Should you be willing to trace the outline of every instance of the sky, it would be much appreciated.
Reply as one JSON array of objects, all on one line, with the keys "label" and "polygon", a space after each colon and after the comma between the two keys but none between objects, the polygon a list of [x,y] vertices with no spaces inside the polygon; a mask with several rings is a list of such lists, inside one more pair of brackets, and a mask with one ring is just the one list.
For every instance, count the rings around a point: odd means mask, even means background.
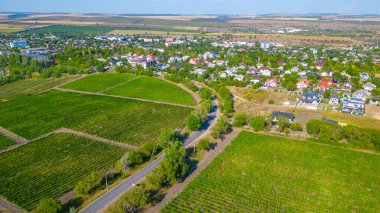
[{"label": "sky", "polygon": [[238,15],[252,15],[278,13],[291,13],[295,14],[318,13],[337,13],[360,14],[380,14],[380,0],[0,0],[0,12],[46,12],[85,13],[101,13],[124,14],[215,14]]}]

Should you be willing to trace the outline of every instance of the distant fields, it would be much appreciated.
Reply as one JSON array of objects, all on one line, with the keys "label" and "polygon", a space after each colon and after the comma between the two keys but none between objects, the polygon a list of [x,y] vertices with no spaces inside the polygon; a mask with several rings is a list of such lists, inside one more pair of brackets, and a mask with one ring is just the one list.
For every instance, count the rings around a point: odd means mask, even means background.
[{"label": "distant fields", "polygon": [[242,132],[199,176],[187,186],[181,194],[164,207],[163,212],[326,212],[380,212],[380,199],[380,155],[373,155],[344,149],[306,142],[246,132]]},{"label": "distant fields", "polygon": [[110,87],[121,83],[131,79],[135,77],[134,75],[128,74],[109,73],[105,74],[97,74],[88,76],[77,81],[72,82],[61,87],[64,88],[74,90],[92,92],[98,92]]},{"label": "distant fields", "polygon": [[60,78],[36,79],[32,79],[22,80],[11,83],[1,86],[0,87],[0,100],[10,100],[25,96],[30,95],[36,94],[42,92],[51,88],[69,81],[76,78],[72,77],[68,77],[70,78]]},{"label": "distant fields", "polygon": [[72,129],[95,135],[120,142],[138,146],[157,137],[161,131],[171,128],[181,128],[185,125],[187,116],[192,112],[190,108],[181,107],[159,104],[103,96],[80,94],[53,90],[37,95],[29,96],[11,101],[0,103],[0,125],[9,130],[19,135],[28,139],[32,139],[49,132],[63,127]]},{"label": "distant fields", "polygon": [[126,150],[100,142],[65,134],[57,134],[22,146],[16,149],[0,154],[0,195],[12,202],[29,211],[33,209],[40,199],[47,197],[53,197],[58,198],[67,192],[74,188],[75,184],[85,176],[94,171],[100,171],[110,167],[123,155]]},{"label": "distant fields", "polygon": [[156,78],[146,77],[141,77],[127,83],[103,92],[106,94],[146,99],[166,102],[180,104],[193,106],[195,103],[193,97],[187,92],[175,85]]},{"label": "distant fields", "polygon": [[0,134],[0,150],[16,144],[15,142]]}]

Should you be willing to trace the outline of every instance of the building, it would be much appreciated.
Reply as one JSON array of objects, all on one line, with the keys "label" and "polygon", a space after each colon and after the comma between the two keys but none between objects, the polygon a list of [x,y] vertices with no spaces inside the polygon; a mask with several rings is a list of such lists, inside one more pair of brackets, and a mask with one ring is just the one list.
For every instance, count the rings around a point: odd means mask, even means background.
[{"label": "building", "polygon": [[289,123],[293,123],[295,119],[295,115],[291,113],[282,112],[278,111],[273,111],[271,114],[271,115],[273,118],[273,123],[276,123],[277,122],[279,117],[283,117],[287,119]]},{"label": "building", "polygon": [[308,80],[301,80],[303,79],[299,80],[297,84],[296,83],[297,89],[301,90],[304,89],[305,89],[309,87],[311,82]]},{"label": "building", "polygon": [[10,42],[11,49],[12,48],[17,47],[26,48],[27,46],[27,41],[25,40],[18,40],[20,41],[16,41]]},{"label": "building", "polygon": [[348,100],[343,100],[343,104],[341,112],[344,113],[346,113],[354,115],[361,115],[361,116],[365,114],[365,103],[363,100],[355,98],[352,98]]},{"label": "building", "polygon": [[335,94],[334,94],[330,96],[329,101],[330,104],[339,104],[340,100],[340,99],[339,95]]},{"label": "building", "polygon": [[373,84],[369,82],[367,82],[367,83],[363,85],[363,88],[368,91],[372,91],[372,90],[376,89],[376,85]]},{"label": "building", "polygon": [[206,54],[205,52],[203,56],[204,60],[212,59],[216,57],[216,56],[215,52],[206,52]]},{"label": "building", "polygon": [[299,104],[298,102],[298,107],[303,108],[314,110],[317,110],[318,108],[319,102],[320,104],[320,99],[317,94],[313,93],[304,93],[300,99]]},{"label": "building", "polygon": [[360,76],[360,81],[363,81],[361,82],[368,80],[369,80],[370,76],[368,73],[361,73]]},{"label": "building", "polygon": [[279,86],[279,79],[277,78],[269,78],[265,81],[264,86],[267,87],[271,87],[275,88]]},{"label": "building", "polygon": [[361,89],[357,91],[356,91],[352,94],[352,98],[359,99],[363,100],[361,101],[366,101],[371,96],[370,92],[366,91],[368,90]]}]

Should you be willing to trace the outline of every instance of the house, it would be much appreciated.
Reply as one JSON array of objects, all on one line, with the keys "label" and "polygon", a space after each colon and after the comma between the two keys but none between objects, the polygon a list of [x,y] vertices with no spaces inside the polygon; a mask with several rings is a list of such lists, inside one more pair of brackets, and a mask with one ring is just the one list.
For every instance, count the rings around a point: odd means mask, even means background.
[{"label": "house", "polygon": [[369,97],[370,99],[371,94],[367,90],[361,89],[357,91],[352,94],[352,98],[360,99],[364,101],[366,101]]},{"label": "house", "polygon": [[26,48],[27,46],[27,41],[25,40],[18,40],[20,41],[16,41],[10,42],[11,49],[12,48],[17,47]]},{"label": "house", "polygon": [[320,101],[320,99],[317,94],[313,93],[304,93],[301,98],[301,102],[309,104],[310,103],[319,103]]},{"label": "house", "polygon": [[333,84],[333,79],[328,78],[324,78],[324,80],[323,78],[320,84],[314,86],[314,90],[320,90],[324,91],[328,89],[330,89]]},{"label": "house", "polygon": [[370,77],[371,76],[367,73],[361,73],[360,76],[360,81],[363,81],[361,82],[368,80]]},{"label": "house", "polygon": [[273,111],[271,114],[271,115],[273,118],[273,123],[276,123],[277,122],[279,117],[283,117],[286,118],[289,123],[293,123],[293,122],[295,119],[295,115],[291,113],[282,112],[278,111]]},{"label": "house", "polygon": [[206,54],[205,52],[203,56],[204,60],[206,60],[211,59],[216,57],[216,56],[215,52],[206,52]]},{"label": "house", "polygon": [[198,63],[199,61],[199,59],[197,58],[191,58],[189,61],[189,63],[194,65]]},{"label": "house", "polygon": [[262,68],[260,71],[260,74],[267,77],[269,77],[273,74],[271,74],[272,72],[266,68]]},{"label": "house", "polygon": [[376,89],[376,85],[372,84],[371,82],[367,82],[367,83],[363,85],[363,88],[368,91],[372,91],[372,90]]},{"label": "house", "polygon": [[321,70],[322,69],[324,65],[324,61],[322,60],[318,60],[316,64],[316,69]]},{"label": "house", "polygon": [[302,80],[299,80],[297,84],[296,83],[297,89],[301,90],[309,87],[311,82],[309,80],[305,80],[301,79]]},{"label": "house", "polygon": [[279,86],[279,79],[277,78],[269,78],[265,81],[264,86],[267,87],[271,87],[275,88]]},{"label": "house", "polygon": [[244,75],[235,75],[234,78],[234,80],[243,81],[244,81]]},{"label": "house", "polygon": [[254,77],[254,78],[250,80],[250,82],[256,84],[262,82],[262,79],[259,77]]},{"label": "house", "polygon": [[344,113],[348,113],[354,115],[364,115],[365,113],[365,103],[363,100],[355,98],[352,98],[348,100],[343,100],[343,104],[341,112]]},{"label": "house", "polygon": [[340,99],[339,95],[335,94],[334,94],[330,96],[329,101],[330,104],[339,104],[340,100]]}]

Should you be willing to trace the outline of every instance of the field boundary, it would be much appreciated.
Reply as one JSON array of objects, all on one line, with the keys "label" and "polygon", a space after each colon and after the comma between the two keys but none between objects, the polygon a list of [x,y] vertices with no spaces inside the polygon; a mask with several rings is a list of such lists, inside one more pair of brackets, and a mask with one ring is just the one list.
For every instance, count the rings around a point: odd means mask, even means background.
[{"label": "field boundary", "polygon": [[1,197],[0,198],[0,206],[3,207],[7,210],[12,213],[23,213],[27,211],[21,209],[16,205],[12,203],[7,200],[6,200]]},{"label": "field boundary", "polygon": [[[23,139],[27,141],[22,143],[14,142],[18,143],[18,144],[10,146],[2,150],[0,150],[0,154],[14,149],[19,147],[39,140],[45,138],[54,134],[69,134],[88,139],[97,141],[111,145],[130,150],[138,150],[138,147],[128,144],[126,144],[115,141],[97,136],[74,130],[62,127],[44,134],[32,139],[29,140]],[[18,137],[21,137],[10,131],[5,129],[0,126],[0,133],[2,129]],[[9,138],[12,140],[14,139]]]},{"label": "field boundary", "polygon": [[75,93],[91,95],[95,95],[109,97],[125,99],[137,101],[139,101],[153,103],[165,105],[177,106],[179,107],[190,108],[194,109],[196,107],[187,105],[179,104],[172,103],[159,101],[145,99],[139,98],[135,98],[123,96],[111,95],[98,93],[81,91],[72,90],[68,89],[60,88],[53,88],[53,89],[64,92],[68,92]]},{"label": "field boundary", "polygon": [[103,92],[117,87],[125,84],[132,81],[140,78],[142,76],[135,76],[135,77],[126,81],[112,86],[102,90],[97,93],[99,93],[103,94]]},{"label": "field boundary", "polygon": [[173,82],[168,80],[164,78],[162,78],[156,77],[159,79],[171,84],[175,85],[181,89],[187,92],[191,95],[192,95],[193,98],[197,106],[198,104],[199,106],[200,101],[200,97],[195,93],[186,87],[185,85],[178,83]]},{"label": "field boundary", "polygon": [[14,133],[13,132],[6,129],[4,127],[0,126],[0,134],[1,134],[10,139],[18,144],[24,144],[28,142],[28,140]]}]

